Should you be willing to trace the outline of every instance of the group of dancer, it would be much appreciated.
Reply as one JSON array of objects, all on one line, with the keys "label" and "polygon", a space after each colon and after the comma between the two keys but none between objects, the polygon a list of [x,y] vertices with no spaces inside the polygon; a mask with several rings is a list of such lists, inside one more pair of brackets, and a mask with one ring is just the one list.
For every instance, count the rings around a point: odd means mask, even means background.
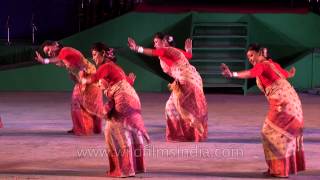
[{"label": "group of dancer", "polygon": [[[106,120],[104,132],[109,162],[108,176],[117,177],[129,177],[146,171],[144,156],[144,145],[150,142],[150,138],[146,130],[141,113],[140,99],[133,86],[136,77],[132,72],[127,76],[121,67],[116,64],[116,57],[113,49],[100,42],[92,45],[91,52],[95,65],[88,61],[80,51],[70,47],[64,47],[56,41],[46,41],[42,46],[42,50],[49,57],[45,58],[36,51],[36,60],[44,64],[54,64],[67,70],[75,84],[72,95],[71,112],[73,127],[69,132],[78,135],[88,135],[101,133],[102,120]],[[256,78],[258,85],[265,94],[270,104],[270,109],[265,121],[262,132],[263,146],[268,167],[267,176],[286,177],[305,169],[302,134],[303,124],[303,117],[299,98],[293,87],[286,80],[294,75],[294,69],[288,72],[263,54],[263,48],[257,45],[250,45],[247,52],[247,56],[253,68],[247,71],[231,72],[227,65],[222,64],[222,74],[228,78]],[[204,94],[201,76],[189,62],[192,57],[192,42],[189,38],[185,42],[185,50],[175,48],[173,36],[163,33],[156,33],[153,39],[154,48],[145,48],[136,44],[132,38],[128,38],[128,46],[132,51],[146,55],[158,57],[163,71],[175,80],[167,86],[172,91],[165,107],[166,129],[166,141],[199,142],[207,140],[208,126],[208,117],[207,102]]]}]

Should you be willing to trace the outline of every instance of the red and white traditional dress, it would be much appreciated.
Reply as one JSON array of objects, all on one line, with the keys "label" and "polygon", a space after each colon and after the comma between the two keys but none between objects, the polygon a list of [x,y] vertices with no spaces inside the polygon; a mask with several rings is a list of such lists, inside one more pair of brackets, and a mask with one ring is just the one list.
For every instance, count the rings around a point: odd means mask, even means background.
[{"label": "red and white traditional dress", "polygon": [[269,111],[264,123],[262,130],[262,138],[264,151],[267,164],[269,168],[267,173],[277,176],[287,176],[290,174],[295,174],[299,171],[305,170],[305,164],[303,144],[303,114],[300,100],[295,90],[286,79],[288,76],[288,72],[281,68],[280,65],[271,60],[258,63],[250,70],[252,78],[255,77],[258,86],[265,95],[269,103]]},{"label": "red and white traditional dress", "polygon": [[110,169],[107,175],[115,177],[125,177],[134,176],[135,174],[145,172],[144,151],[144,138],[148,141],[150,140],[145,128],[142,116],[141,115],[141,107],[140,100],[136,92],[130,83],[128,82],[127,77],[122,69],[112,61],[110,61],[98,67],[97,73],[90,77],[93,82],[104,80],[105,88],[104,93],[108,100],[105,106],[106,112],[108,112],[105,130],[105,140],[106,140]]},{"label": "red and white traditional dress", "polygon": [[203,89],[202,78],[193,66],[189,63],[188,59],[191,59],[192,55],[176,48],[169,47],[167,48],[162,48],[153,50],[153,55],[159,57],[161,66],[164,72],[173,78],[174,78],[174,82],[169,85],[172,92],[166,104],[165,113],[167,122],[166,133],[166,137],[167,141],[192,141],[197,142],[206,140],[208,131],[207,126],[208,117],[207,104]]},{"label": "red and white traditional dress", "polygon": [[101,118],[103,113],[101,108],[103,104],[103,99],[102,92],[98,85],[93,83],[85,86],[80,84],[79,73],[81,71],[85,72],[85,75],[89,75],[96,72],[96,70],[93,64],[92,64],[83,56],[81,52],[75,49],[69,47],[65,47],[60,50],[58,57],[64,63],[68,62],[68,66],[62,65],[67,69],[70,74],[71,78],[74,80],[75,84],[72,95],[71,106],[71,114],[73,125],[73,133],[76,135],[90,135],[94,133],[101,133]]}]

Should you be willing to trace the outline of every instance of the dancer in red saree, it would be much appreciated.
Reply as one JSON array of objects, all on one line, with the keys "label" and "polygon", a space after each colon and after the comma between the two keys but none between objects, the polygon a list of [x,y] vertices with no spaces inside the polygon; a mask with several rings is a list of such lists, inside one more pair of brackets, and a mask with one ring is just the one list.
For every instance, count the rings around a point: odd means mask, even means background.
[{"label": "dancer in red saree", "polygon": [[253,66],[253,68],[249,70],[238,72],[231,72],[225,64],[222,65],[222,74],[227,77],[240,78],[256,78],[257,84],[258,86],[265,95],[269,103],[269,110],[262,129],[262,139],[265,156],[268,167],[268,171],[264,174],[266,175],[278,177],[287,177],[291,174],[295,174],[299,171],[305,170],[305,163],[303,145],[303,114],[300,100],[295,90],[286,79],[294,76],[295,72],[293,67],[289,72],[281,68],[280,65],[270,59],[266,58],[268,56],[264,52],[265,49],[256,44],[251,44],[248,49],[247,54],[248,59]]},{"label": "dancer in red saree", "polygon": [[72,94],[71,107],[71,114],[73,125],[73,129],[67,132],[72,133],[76,135],[90,135],[94,133],[101,133],[101,118],[99,118],[103,116],[103,110],[99,109],[103,103],[102,98],[102,94],[101,90],[98,86],[98,84],[92,84],[85,86],[80,84],[80,73],[90,74],[95,73],[96,70],[93,64],[92,64],[77,50],[70,47],[62,47],[58,42],[54,41],[47,41],[43,43],[42,48],[45,54],[46,54],[51,58],[44,58],[36,51],[36,60],[44,64],[54,63],[58,66],[66,68],[75,84]]},{"label": "dancer in red saree", "polygon": [[142,116],[141,115],[141,107],[140,100],[136,92],[132,86],[128,81],[128,79],[124,72],[119,66],[114,63],[115,57],[111,54],[112,50],[101,43],[95,43],[91,50],[92,56],[95,62],[98,64],[104,63],[100,65],[96,73],[90,76],[84,77],[82,83],[87,84],[94,83],[99,81],[100,87],[104,88],[104,94],[108,100],[108,102],[104,107],[107,114],[105,130],[105,137],[109,161],[109,166],[110,170],[106,175],[114,177],[125,177],[134,176],[138,173],[142,173],[146,171],[144,160],[144,137],[149,142],[150,140],[145,128]]},{"label": "dancer in red saree", "polygon": [[189,38],[185,44],[187,52],[181,50],[174,47],[173,37],[169,35],[161,33],[156,33],[153,40],[155,49],[144,48],[137,45],[133,39],[129,38],[128,43],[130,49],[136,52],[151,56],[157,56],[160,60],[160,64],[164,72],[173,78],[174,78],[174,82],[168,85],[172,92],[170,97],[166,104],[165,113],[167,122],[166,133],[166,137],[167,141],[193,141],[195,142],[207,140],[207,122],[208,118],[207,111],[207,105],[203,89],[202,79],[197,71],[188,61],[192,56],[191,52],[192,42]]}]

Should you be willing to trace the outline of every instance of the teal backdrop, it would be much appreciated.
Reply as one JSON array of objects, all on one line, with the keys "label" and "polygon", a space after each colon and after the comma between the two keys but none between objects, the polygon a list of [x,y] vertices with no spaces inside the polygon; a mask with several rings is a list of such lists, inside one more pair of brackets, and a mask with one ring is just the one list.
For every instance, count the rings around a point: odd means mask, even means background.
[{"label": "teal backdrop", "polygon": [[[190,36],[192,24],[196,22],[248,22],[249,42],[257,42],[269,48],[270,55],[282,65],[286,68],[293,66],[297,69],[296,76],[290,80],[298,90],[303,90],[315,87],[320,87],[320,54],[315,48],[320,48],[320,16],[312,13],[306,14],[237,14],[215,13],[206,13],[194,12],[173,14],[143,13],[131,12],[87,30],[61,40],[65,46],[71,46],[83,52],[86,56],[90,58],[89,50],[92,43],[100,41],[107,43],[111,47],[116,47],[118,62],[127,73],[132,72],[136,74],[135,88],[141,92],[162,92],[167,91],[167,84],[171,79],[161,71],[158,59],[139,55],[130,51],[127,46],[127,38],[130,37],[134,38],[138,44],[148,47],[152,46],[152,37],[155,32],[163,31],[171,33],[176,38],[177,46],[183,49],[184,40]],[[51,65],[35,65],[31,66],[4,70],[0,71],[0,91],[68,91],[72,89],[72,83],[67,73],[64,69]],[[252,86],[250,91],[255,91],[256,87]],[[0,54],[5,53],[0,47]]]}]

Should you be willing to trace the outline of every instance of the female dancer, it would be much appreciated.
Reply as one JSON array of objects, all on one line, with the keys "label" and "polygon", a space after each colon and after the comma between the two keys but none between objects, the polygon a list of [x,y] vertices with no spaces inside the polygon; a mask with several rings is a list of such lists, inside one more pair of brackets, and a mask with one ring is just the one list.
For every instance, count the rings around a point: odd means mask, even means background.
[{"label": "female dancer", "polygon": [[104,89],[104,94],[108,100],[108,102],[104,107],[105,111],[107,115],[106,119],[105,134],[106,143],[107,145],[110,169],[107,175],[114,177],[126,177],[133,176],[136,174],[145,172],[144,153],[144,143],[143,138],[145,138],[149,143],[150,139],[146,131],[141,113],[141,109],[140,100],[132,85],[128,82],[127,77],[122,69],[114,63],[116,59],[112,52],[112,50],[101,43],[95,43],[91,49],[92,57],[97,64],[104,62],[98,69],[96,73],[86,77],[83,77],[82,82],[84,84],[94,83],[99,81],[100,86]]},{"label": "female dancer", "polygon": [[207,136],[207,122],[208,118],[207,113],[207,105],[203,90],[202,80],[199,74],[193,66],[188,61],[192,56],[191,51],[192,45],[192,41],[189,39],[186,40],[185,47],[187,52],[181,50],[174,47],[174,42],[173,37],[167,34],[160,33],[156,33],[153,40],[155,49],[144,48],[137,45],[133,39],[128,38],[128,44],[130,49],[136,52],[151,56],[157,56],[160,60],[160,64],[164,72],[173,78],[174,78],[174,82],[168,85],[172,92],[170,97],[166,104],[165,113],[167,122],[166,133],[166,137],[167,141],[193,141],[197,142],[206,140]]},{"label": "female dancer", "polygon": [[299,171],[305,170],[305,164],[303,146],[303,114],[300,100],[295,90],[286,79],[294,76],[296,70],[293,68],[288,72],[280,67],[281,66],[270,59],[268,59],[265,50],[256,44],[252,44],[248,47],[247,54],[248,60],[253,65],[253,69],[237,72],[231,72],[226,64],[222,64],[222,74],[227,77],[240,78],[256,78],[257,85],[265,95],[269,103],[270,107],[262,129],[262,137],[263,145],[266,161],[268,166],[268,170],[264,175],[279,177],[287,177],[291,174],[295,174]]},{"label": "female dancer", "polygon": [[75,84],[72,95],[71,106],[71,114],[73,125],[73,129],[67,132],[72,133],[76,135],[90,135],[94,133],[101,133],[101,118],[104,114],[102,109],[98,109],[103,105],[101,89],[98,86],[98,84],[92,84],[85,86],[80,84],[80,73],[91,74],[95,72],[96,70],[93,64],[92,64],[77,50],[73,48],[69,47],[63,47],[56,41],[47,41],[42,44],[42,49],[46,55],[51,58],[44,58],[36,51],[36,60],[43,64],[47,64],[52,63],[58,66],[66,68]]}]

